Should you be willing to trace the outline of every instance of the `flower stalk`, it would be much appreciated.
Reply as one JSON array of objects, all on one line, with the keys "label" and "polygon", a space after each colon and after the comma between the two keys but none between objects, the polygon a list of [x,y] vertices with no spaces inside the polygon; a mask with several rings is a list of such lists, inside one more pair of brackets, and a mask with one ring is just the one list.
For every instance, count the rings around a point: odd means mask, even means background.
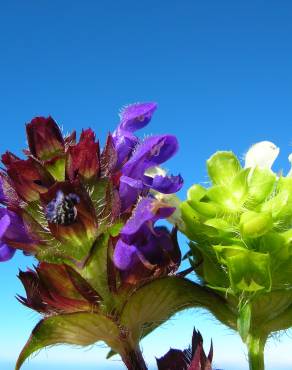
[{"label": "flower stalk", "polygon": [[248,358],[249,362],[249,369],[252,370],[263,370],[265,369],[264,360],[264,350],[266,339],[266,338],[256,333],[250,333],[247,339]]},{"label": "flower stalk", "polygon": [[131,350],[124,355],[121,356],[123,361],[126,366],[128,370],[146,370],[148,369],[145,362],[141,352],[140,348],[136,348],[135,350]]}]

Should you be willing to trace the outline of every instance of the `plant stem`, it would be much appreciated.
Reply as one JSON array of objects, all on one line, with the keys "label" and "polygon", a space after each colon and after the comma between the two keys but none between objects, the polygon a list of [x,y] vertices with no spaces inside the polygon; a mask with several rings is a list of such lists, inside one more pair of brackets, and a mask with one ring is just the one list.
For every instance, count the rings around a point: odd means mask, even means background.
[{"label": "plant stem", "polygon": [[147,367],[141,352],[139,348],[138,349],[129,351],[124,356],[123,354],[122,359],[126,366],[128,370],[147,370]]},{"label": "plant stem", "polygon": [[266,339],[266,337],[258,334],[250,333],[247,339],[248,356],[249,360],[249,369],[252,370],[263,370],[265,369],[264,362],[264,350]]}]

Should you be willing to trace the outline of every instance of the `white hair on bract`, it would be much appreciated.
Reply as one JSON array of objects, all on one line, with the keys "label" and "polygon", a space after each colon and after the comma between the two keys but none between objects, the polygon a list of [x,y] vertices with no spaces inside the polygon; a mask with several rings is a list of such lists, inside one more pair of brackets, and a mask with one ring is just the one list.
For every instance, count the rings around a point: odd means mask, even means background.
[{"label": "white hair on bract", "polygon": [[271,169],[272,166],[279,154],[280,150],[275,144],[269,141],[262,141],[251,146],[245,156],[245,168],[253,168],[258,167],[262,169]]}]

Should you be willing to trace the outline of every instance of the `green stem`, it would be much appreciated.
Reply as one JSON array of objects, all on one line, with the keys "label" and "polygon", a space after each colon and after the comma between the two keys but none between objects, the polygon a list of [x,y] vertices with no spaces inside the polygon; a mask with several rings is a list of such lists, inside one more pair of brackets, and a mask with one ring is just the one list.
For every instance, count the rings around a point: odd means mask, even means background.
[{"label": "green stem", "polygon": [[264,362],[264,350],[266,339],[266,337],[258,334],[252,333],[248,335],[247,342],[248,353],[249,363],[249,369],[252,370],[263,370],[265,369]]}]

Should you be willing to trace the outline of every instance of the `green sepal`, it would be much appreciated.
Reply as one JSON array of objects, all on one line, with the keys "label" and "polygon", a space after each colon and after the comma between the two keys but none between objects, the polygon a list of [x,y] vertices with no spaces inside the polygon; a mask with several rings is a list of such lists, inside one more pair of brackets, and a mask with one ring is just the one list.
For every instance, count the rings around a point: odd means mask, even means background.
[{"label": "green sepal", "polygon": [[239,309],[239,311],[237,323],[237,328],[240,335],[244,343],[246,341],[250,330],[251,322],[251,304],[248,302],[244,302]]},{"label": "green sepal", "polygon": [[[225,213],[228,212],[232,213],[241,211],[242,204],[243,202],[235,197],[232,192],[230,188],[230,187],[223,185],[216,185],[212,187],[207,191],[207,197],[212,201],[219,204],[224,210]],[[210,216],[212,217],[216,216],[214,215],[215,216]]]},{"label": "green sepal", "polygon": [[252,206],[253,207],[261,203],[272,193],[276,179],[276,175],[272,171],[268,169],[261,169],[257,167],[252,169],[248,178],[248,200],[247,205],[248,207]]},{"label": "green sepal", "polygon": [[204,222],[205,225],[215,228],[218,232],[218,236],[223,237],[234,232],[235,232],[235,228],[230,224],[222,218],[212,218]]},{"label": "green sepal", "polygon": [[[289,245],[286,241],[287,234],[282,232],[282,234],[274,232],[269,232],[262,237],[259,244],[259,251],[262,253],[268,253],[271,257],[271,264],[274,268],[279,266],[282,262],[287,260],[290,255]],[[291,229],[289,230],[290,237],[292,237]]]},{"label": "green sepal", "polygon": [[[199,221],[198,223],[199,218],[199,214],[187,203],[189,202],[183,202],[180,204],[180,208],[182,216],[185,226],[183,232],[192,240],[196,240],[197,237],[204,232],[204,225],[202,225]],[[209,227],[205,226],[206,230]]]},{"label": "green sepal", "polygon": [[187,200],[188,204],[198,213],[201,218],[207,218],[212,217],[210,218],[216,217],[224,213],[222,207],[214,202],[204,202],[192,200]]},{"label": "green sepal", "polygon": [[[277,219],[278,217],[284,213],[290,213],[288,212],[292,210],[288,207],[289,196],[289,192],[286,190],[280,192],[275,196],[269,200],[263,203],[261,207],[261,212],[268,212],[272,214],[273,219]],[[286,212],[285,212],[285,208],[289,208]]]},{"label": "green sepal", "polygon": [[200,185],[196,184],[195,184],[188,189],[187,194],[187,199],[193,201],[199,201],[203,198],[207,191],[205,188]]},{"label": "green sepal", "polygon": [[229,287],[229,281],[228,276],[217,261],[209,255],[205,254],[203,258],[202,269],[203,271],[202,276],[204,280],[209,286],[213,287],[217,286],[224,287],[224,289]]},{"label": "green sepal", "polygon": [[269,231],[273,228],[273,223],[272,214],[269,212],[263,212],[259,213],[252,211],[247,212],[243,213],[240,219],[240,227],[241,235],[245,238],[256,238],[263,235]]},{"label": "green sepal", "polygon": [[208,173],[214,185],[229,185],[232,181],[235,176],[241,169],[241,165],[238,159],[233,152],[223,151],[218,151],[207,160],[207,167]]},{"label": "green sepal", "polygon": [[238,202],[243,203],[248,195],[248,179],[250,172],[251,168],[247,168],[239,171],[235,177],[233,179],[230,185],[230,187],[233,196]]},{"label": "green sepal", "polygon": [[249,292],[266,291],[266,292],[270,291],[272,282],[271,278],[270,265],[270,256],[266,254],[255,252],[248,250],[238,250],[237,253],[232,256],[226,258],[229,275],[231,286],[234,292],[238,292],[242,291]]},{"label": "green sepal", "polygon": [[78,270],[82,277],[86,279],[90,284],[101,296],[105,302],[109,304],[112,299],[108,283],[108,254],[109,234],[103,234],[99,237],[98,237],[91,251],[91,253],[84,266]]},{"label": "green sepal", "polygon": [[239,253],[246,253],[246,249],[243,247],[239,245],[230,245],[226,246],[222,245],[214,245],[213,248],[216,254],[218,261],[222,264],[227,265],[228,263],[228,258],[238,254]]},{"label": "green sepal", "polygon": [[56,181],[65,181],[65,157],[57,157],[56,159],[46,162],[45,165],[46,170],[51,174]]},{"label": "green sepal", "polygon": [[117,237],[119,234],[124,225],[124,223],[123,222],[120,222],[116,223],[108,228],[107,231],[112,237]]},{"label": "green sepal", "polygon": [[34,353],[46,347],[58,344],[71,344],[83,346],[87,346],[95,343],[98,341],[104,341],[109,346],[117,352],[121,353],[123,349],[122,343],[119,339],[119,330],[116,324],[111,320],[105,316],[97,314],[87,313],[76,313],[72,314],[53,316],[45,319],[39,322],[34,329],[28,341],[20,354],[16,365],[15,370],[19,370],[26,359]]}]

